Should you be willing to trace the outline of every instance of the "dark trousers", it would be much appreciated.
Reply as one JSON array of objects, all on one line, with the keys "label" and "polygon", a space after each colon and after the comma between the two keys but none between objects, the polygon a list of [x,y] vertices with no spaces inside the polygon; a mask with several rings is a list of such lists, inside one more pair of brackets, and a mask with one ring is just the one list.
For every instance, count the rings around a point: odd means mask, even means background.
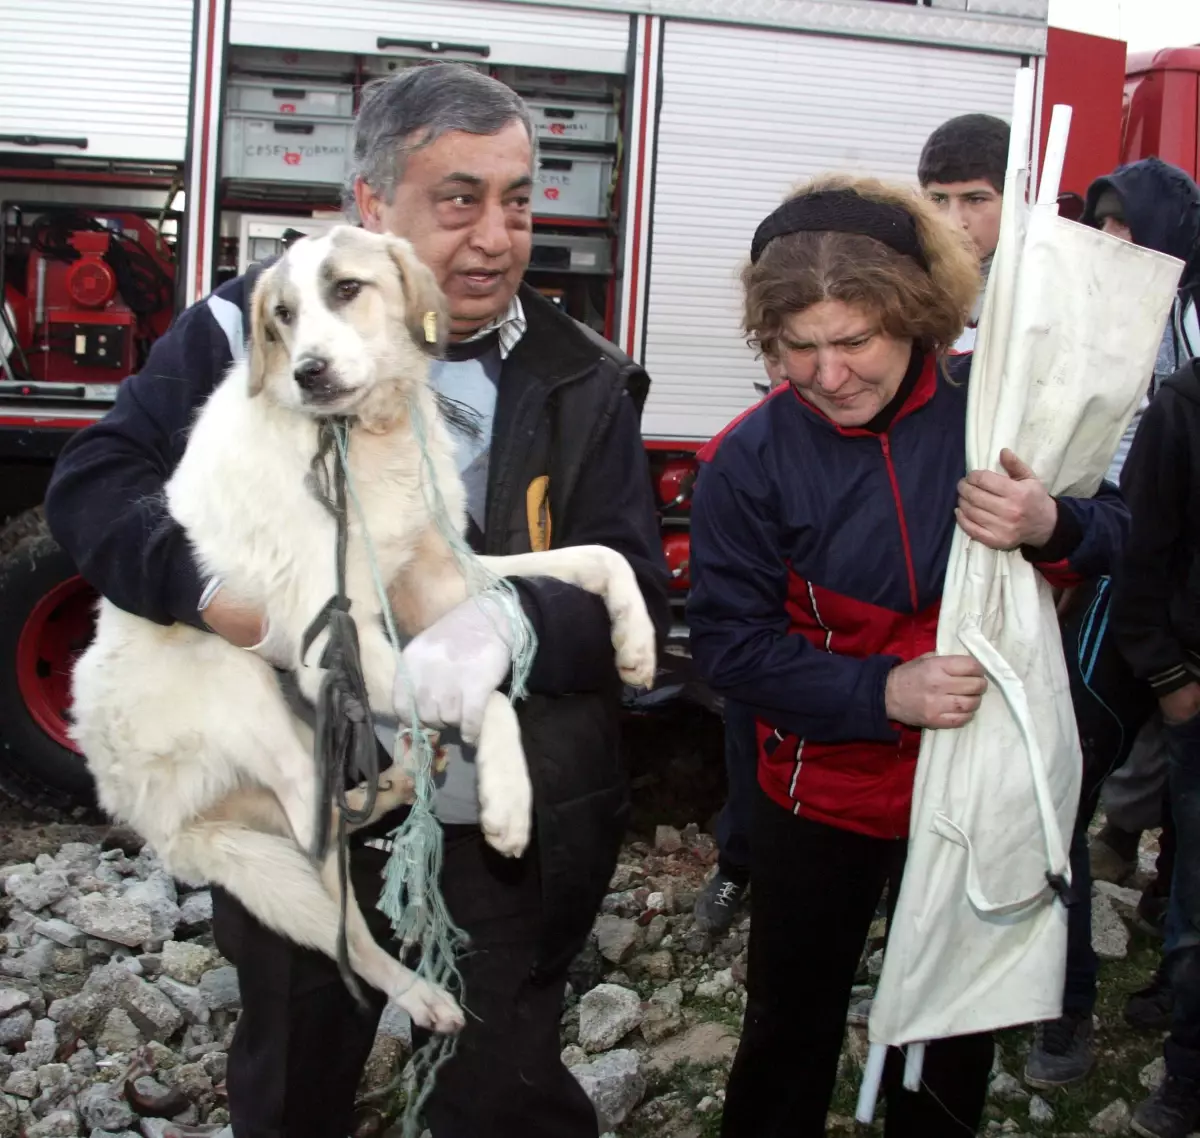
[{"label": "dark trousers", "polygon": [[1063,996],[1063,1013],[1090,1017],[1096,1004],[1099,963],[1092,944],[1090,855],[1086,822],[1077,825],[1072,837],[1069,854],[1074,902],[1067,911],[1068,929],[1067,954]]},{"label": "dark trousers", "polygon": [[[748,965],[748,1000],[741,1041],[728,1082],[721,1138],[816,1138],[825,1134],[825,1123],[846,1031],[846,1015],[855,973],[876,907],[886,884],[890,898],[897,895],[906,859],[907,841],[877,839],[796,817],[757,791],[751,831],[752,916]],[[922,1091],[915,1093],[902,1089],[903,1060],[898,1051],[889,1055],[884,1078],[887,1138],[960,1138],[977,1132],[985,1102],[994,1049],[990,1033],[933,1042],[926,1052]]]},{"label": "dark trousers", "polygon": [[719,872],[743,886],[750,878],[750,825],[757,785],[757,751],[754,716],[750,708],[736,701],[726,699],[724,713],[724,755],[727,778],[727,798],[716,823],[716,837],[719,854]]},{"label": "dark trousers", "polygon": [[1165,724],[1169,753],[1169,786],[1175,833],[1175,854],[1167,951],[1163,966],[1175,991],[1171,1030],[1163,1050],[1169,1074],[1200,1080],[1200,715],[1180,725]]},{"label": "dark trousers", "polygon": [[1063,646],[1083,761],[1080,801],[1070,849],[1073,892],[1077,900],[1068,913],[1068,945],[1063,1001],[1063,1012],[1090,1016],[1096,1003],[1098,964],[1092,945],[1090,862],[1087,831],[1096,810],[1105,779],[1128,759],[1137,735],[1157,705],[1148,686],[1135,678],[1118,650],[1109,625],[1110,579],[1100,578],[1080,587],[1062,624]]},{"label": "dark trousers", "polygon": [[[559,1024],[565,980],[534,986],[530,981],[541,911],[540,880],[535,853],[513,861],[491,851],[475,827],[447,826],[443,890],[450,913],[472,940],[461,961],[468,1018],[453,1058],[440,1069],[424,1118],[435,1138],[598,1138],[597,1118],[587,1096],[560,1060]],[[331,958],[295,945],[263,927],[229,894],[214,888],[214,932],[219,949],[237,968],[244,1008],[230,1050],[227,1084],[235,1138],[342,1138],[350,1134],[356,1091],[385,1001],[377,992],[368,1011],[358,1007],[344,985]],[[387,853],[356,847],[352,857],[352,876],[360,905],[379,943],[396,952],[387,920],[375,908]]]}]

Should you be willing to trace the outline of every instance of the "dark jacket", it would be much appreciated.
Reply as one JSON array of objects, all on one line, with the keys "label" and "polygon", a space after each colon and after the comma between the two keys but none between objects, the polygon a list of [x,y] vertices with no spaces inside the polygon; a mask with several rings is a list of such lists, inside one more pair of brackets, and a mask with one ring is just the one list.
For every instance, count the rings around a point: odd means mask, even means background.
[{"label": "dark jacket", "polygon": [[[817,821],[877,837],[907,836],[920,731],[887,719],[884,687],[892,667],[934,650],[941,597],[954,529],[958,482],[964,475],[968,356],[955,356],[948,363],[956,382],[949,382],[933,360],[922,361],[908,392],[898,392],[894,416],[882,432],[838,427],[785,383],[706,447],[693,499],[688,615],[693,655],[702,674],[719,692],[752,706],[758,719],[759,783],[778,804]],[[1107,570],[1122,544],[1128,516],[1114,487],[1105,485],[1093,500],[1059,499],[1059,527],[1045,548],[1025,553],[1052,583],[1061,586]]]},{"label": "dark jacket", "polygon": [[[635,570],[662,642],[668,625],[665,567],[638,418],[650,383],[645,372],[604,341],[590,334],[530,288],[522,288],[528,331],[502,366],[490,459],[485,550],[489,554],[529,552],[532,544],[528,487],[546,475],[552,545],[604,544],[625,555]],[[180,621],[202,626],[196,607],[203,588],[184,533],[166,511],[162,489],[184,451],[192,418],[228,368],[246,320],[249,290],[241,277],[183,313],[155,345],[142,372],[121,384],[115,406],[105,419],[75,436],[61,454],[45,500],[50,529],[94,588],[120,607],[163,625]],[[534,791],[545,908],[539,971],[547,977],[560,973],[586,937],[612,871],[627,820],[628,802],[619,752],[619,690],[607,616],[601,599],[559,582],[537,579],[517,582],[540,647],[529,683],[530,697],[518,707]]]},{"label": "dark jacket", "polygon": [[1192,360],[1164,382],[1144,413],[1122,474],[1121,486],[1132,515],[1130,539],[1115,581],[1111,617],[1118,645],[1136,676],[1148,681],[1159,698],[1200,678],[1200,361]]}]

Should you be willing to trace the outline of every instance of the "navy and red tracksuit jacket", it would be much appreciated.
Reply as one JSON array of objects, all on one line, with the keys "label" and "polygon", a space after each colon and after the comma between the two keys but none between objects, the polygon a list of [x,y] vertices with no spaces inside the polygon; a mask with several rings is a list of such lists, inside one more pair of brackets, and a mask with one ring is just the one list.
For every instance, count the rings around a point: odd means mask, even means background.
[{"label": "navy and red tracksuit jacket", "polygon": [[[785,383],[703,447],[692,509],[688,621],[695,664],[714,690],[751,706],[757,719],[759,783],[773,800],[807,818],[877,837],[907,837],[920,730],[889,721],[885,712],[885,682],[892,667],[935,650],[939,608],[954,528],[957,484],[965,473],[965,427],[969,355],[949,359],[950,381],[933,358],[925,359],[918,378],[883,433],[837,426]],[[1093,499],[1059,498],[1059,525],[1046,547],[1025,553],[1054,585],[1068,585],[1108,571],[1121,554],[1129,516],[1115,487],[1105,483]]]}]

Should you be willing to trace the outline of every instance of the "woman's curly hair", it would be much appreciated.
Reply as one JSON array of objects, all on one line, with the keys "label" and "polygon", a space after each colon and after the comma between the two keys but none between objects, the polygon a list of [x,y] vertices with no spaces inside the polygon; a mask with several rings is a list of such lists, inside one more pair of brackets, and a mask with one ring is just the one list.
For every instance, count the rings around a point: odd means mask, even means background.
[{"label": "woman's curly hair", "polygon": [[831,190],[851,190],[863,198],[907,210],[914,218],[918,238],[930,268],[926,271],[911,258],[868,236],[841,232],[801,232],[779,237],[768,244],[757,262],[747,264],[741,273],[744,292],[743,326],[749,345],[771,359],[779,358],[778,340],[787,317],[822,301],[835,300],[875,313],[884,332],[896,338],[913,338],[925,352],[943,353],[959,338],[982,286],[978,258],[968,240],[912,188],[867,177],[826,173],[801,186],[790,198]]}]

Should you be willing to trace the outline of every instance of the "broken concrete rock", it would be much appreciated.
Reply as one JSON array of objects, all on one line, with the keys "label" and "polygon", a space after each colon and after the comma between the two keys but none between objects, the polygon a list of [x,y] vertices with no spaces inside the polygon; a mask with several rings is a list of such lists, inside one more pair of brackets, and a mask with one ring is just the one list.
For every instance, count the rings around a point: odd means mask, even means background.
[{"label": "broken concrete rock", "polygon": [[594,1053],[608,1050],[627,1034],[639,1026],[643,1015],[640,998],[636,992],[610,983],[603,983],[582,996],[579,1007],[579,1043],[587,1051]]},{"label": "broken concrete rock", "polygon": [[621,1124],[645,1095],[646,1081],[641,1072],[638,1052],[630,1050],[616,1050],[596,1057],[589,1063],[572,1067],[571,1071],[591,1100],[596,1111],[601,1131],[607,1131]]}]

